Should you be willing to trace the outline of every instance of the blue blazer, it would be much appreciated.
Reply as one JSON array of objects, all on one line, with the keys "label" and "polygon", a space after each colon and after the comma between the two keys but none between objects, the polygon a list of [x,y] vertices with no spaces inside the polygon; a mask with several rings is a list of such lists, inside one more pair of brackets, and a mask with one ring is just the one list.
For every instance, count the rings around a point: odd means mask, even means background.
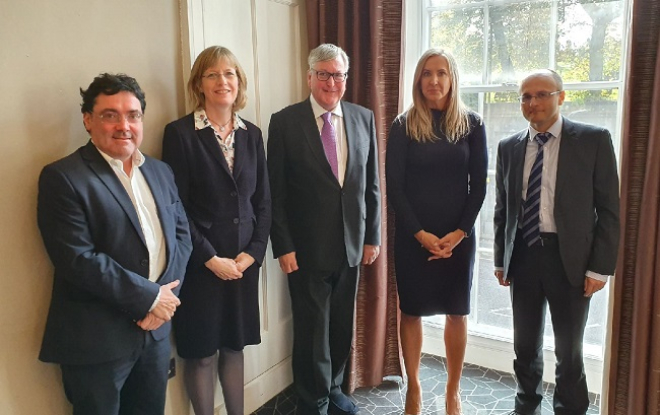
[{"label": "blue blazer", "polygon": [[[583,286],[586,270],[605,275],[612,275],[615,269],[619,239],[619,185],[616,162],[610,134],[606,129],[576,122],[564,118],[558,160],[554,206],[554,218],[556,222],[560,254],[568,279],[573,286]],[[504,268],[504,275],[507,279],[513,250],[522,200],[522,187],[523,169],[528,135],[528,128],[499,142],[497,157],[496,182],[496,203],[494,215],[494,258],[495,266]]]},{"label": "blue blazer", "polygon": [[271,200],[263,139],[260,129],[253,124],[243,120],[247,129],[238,128],[235,133],[235,154],[233,172],[229,168],[212,129],[195,130],[193,113],[166,125],[163,142],[163,160],[173,168],[180,196],[189,217],[191,234],[194,247],[189,269],[203,267],[205,262],[214,256],[234,258],[241,252],[249,253],[260,266],[265,255],[271,223]]},{"label": "blue blazer", "polygon": [[[140,168],[153,194],[166,243],[167,259],[165,270],[156,283],[148,281],[149,256],[136,211],[127,193],[111,167],[91,142],[70,155],[45,167],[39,177],[38,223],[47,252],[54,266],[54,280],[51,303],[40,354],[41,361],[65,364],[95,364],[111,361],[130,354],[143,343],[144,331],[135,323],[146,316],[158,293],[160,286],[178,279],[182,281],[192,247],[187,219],[177,191],[171,169],[163,163],[148,156]],[[150,333],[155,340],[166,340],[172,325],[168,322]]]}]

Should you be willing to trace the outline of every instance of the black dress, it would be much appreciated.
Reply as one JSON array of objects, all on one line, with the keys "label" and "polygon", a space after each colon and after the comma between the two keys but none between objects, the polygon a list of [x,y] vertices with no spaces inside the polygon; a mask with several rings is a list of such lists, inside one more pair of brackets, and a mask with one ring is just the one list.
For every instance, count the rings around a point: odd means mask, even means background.
[{"label": "black dress", "polygon": [[[410,138],[406,133],[405,114],[398,117],[393,123],[387,143],[386,171],[388,200],[395,213],[396,223],[394,248],[395,268],[401,311],[409,315],[424,316],[437,314],[468,315],[470,310],[470,294],[476,245],[475,238],[472,234],[474,223],[485,197],[487,170],[487,152],[485,128],[479,116],[474,113],[469,113],[470,133],[455,143],[449,142],[439,127],[444,112],[432,110],[435,134],[441,139],[431,142],[421,143]],[[440,238],[457,229],[461,229],[472,236],[463,239],[449,258],[427,261],[431,254],[415,239],[414,234],[423,229]]]},{"label": "black dress", "polygon": [[[265,254],[271,222],[271,206],[265,154],[261,131],[255,125],[243,120],[244,126],[235,130],[235,150],[234,167],[231,171],[211,127],[196,130],[192,113],[183,118],[167,125],[164,133],[163,158],[173,169],[180,196],[189,219],[193,251],[180,292],[181,305],[173,317],[174,332],[178,355],[184,358],[202,358],[214,355],[219,348],[241,350],[247,345],[260,344],[260,320],[258,294],[259,269]],[[222,280],[216,276],[203,264],[213,256],[234,258],[241,252],[249,253],[256,262],[243,272],[243,278],[235,280]]]}]

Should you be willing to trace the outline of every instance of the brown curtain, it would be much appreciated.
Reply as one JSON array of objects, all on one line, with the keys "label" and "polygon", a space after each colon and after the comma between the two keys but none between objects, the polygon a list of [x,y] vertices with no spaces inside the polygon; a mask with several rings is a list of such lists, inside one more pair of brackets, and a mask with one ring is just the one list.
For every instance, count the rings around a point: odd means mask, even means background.
[{"label": "brown curtain", "polygon": [[[333,43],[344,49],[351,60],[345,100],[364,106],[374,111],[376,125],[379,153],[382,195],[386,195],[385,188],[384,169],[386,138],[390,125],[398,113],[402,37],[403,0],[307,0],[308,43],[310,50],[322,43]],[[390,231],[393,227],[392,217],[388,215],[385,197],[383,197],[381,254],[375,264],[361,270],[357,299],[354,344],[347,370],[345,385],[351,394],[358,387],[379,385],[385,376],[402,376],[402,368],[398,338],[398,300],[394,275],[393,259],[389,254],[393,239]]]},{"label": "brown curtain", "polygon": [[622,241],[614,285],[613,323],[610,350],[608,399],[606,403],[608,415],[660,415],[660,122],[660,0],[634,0],[633,4],[632,27],[624,115],[624,130],[622,143],[621,194]]}]

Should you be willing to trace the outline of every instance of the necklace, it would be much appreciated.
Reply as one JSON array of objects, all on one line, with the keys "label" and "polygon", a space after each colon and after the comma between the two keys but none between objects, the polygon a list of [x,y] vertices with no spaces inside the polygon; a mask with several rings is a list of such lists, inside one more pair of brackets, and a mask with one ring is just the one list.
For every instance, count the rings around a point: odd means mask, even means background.
[{"label": "necklace", "polygon": [[233,116],[230,117],[228,121],[223,124],[221,124],[210,119],[207,114],[207,118],[213,123],[217,125],[220,131],[220,132],[224,132],[228,124],[232,121],[233,117]]}]

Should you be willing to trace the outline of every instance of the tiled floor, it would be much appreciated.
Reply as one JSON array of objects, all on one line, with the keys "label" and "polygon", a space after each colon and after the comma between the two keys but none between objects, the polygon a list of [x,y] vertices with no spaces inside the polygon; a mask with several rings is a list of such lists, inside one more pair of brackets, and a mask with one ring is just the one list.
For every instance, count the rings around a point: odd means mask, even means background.
[{"label": "tiled floor", "polygon": [[[466,363],[461,384],[463,401],[462,406],[465,415],[504,415],[513,408],[513,398],[516,388],[515,379],[509,374],[495,371]],[[406,388],[398,378],[385,382],[377,388],[367,388],[359,389],[354,393],[353,398],[361,408],[360,415],[373,415],[402,414]],[[422,379],[424,414],[437,414],[444,415],[444,389],[446,381],[445,359],[429,355],[423,355],[420,375]],[[297,397],[293,389],[289,387],[253,414],[260,415],[295,415]],[[545,384],[545,396],[542,406],[544,414],[552,414],[552,395],[553,385]],[[588,412],[589,415],[598,414],[599,396],[593,395],[591,399],[592,403]]]}]

